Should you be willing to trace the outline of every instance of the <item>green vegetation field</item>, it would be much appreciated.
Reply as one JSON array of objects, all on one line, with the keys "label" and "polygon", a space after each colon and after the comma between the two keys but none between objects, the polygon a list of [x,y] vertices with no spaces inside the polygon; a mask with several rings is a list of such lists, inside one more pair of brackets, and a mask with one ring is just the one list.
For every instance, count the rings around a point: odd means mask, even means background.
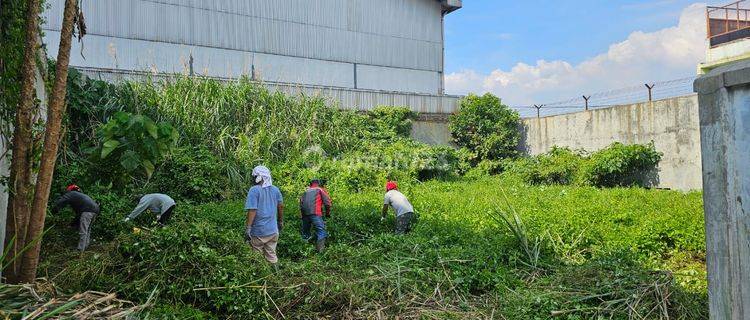
[{"label": "green vegetation field", "polygon": [[[74,216],[70,209],[47,217],[38,276],[45,277],[68,295],[91,290],[116,293],[118,297],[146,307],[139,316],[145,319],[707,319],[704,231],[701,194],[649,189],[641,177],[655,173],[662,154],[652,145],[614,145],[594,153],[557,147],[545,155],[530,157],[517,152],[519,115],[491,94],[462,98],[460,112],[450,117],[450,129],[459,148],[428,145],[409,139],[414,113],[403,107],[385,106],[363,113],[343,111],[322,98],[274,93],[247,79],[227,82],[179,76],[165,80],[114,84],[88,79],[73,70],[69,78],[66,128],[53,183],[53,198],[59,196],[67,184],[76,183],[103,208],[92,225],[94,242],[82,255],[75,251],[78,230],[68,227]],[[244,242],[243,198],[250,185],[250,170],[259,163],[269,167],[286,200],[286,217],[278,248],[281,268],[277,273]],[[320,254],[300,238],[297,199],[311,178],[327,178],[334,204],[327,250]],[[418,211],[415,229],[406,236],[393,235],[395,217],[379,221],[386,179],[395,179]],[[173,221],[166,228],[155,228],[153,214],[145,213],[131,223],[121,221],[134,206],[133,195],[153,192],[169,193],[179,203]],[[0,311],[23,315],[25,304],[0,305]]]},{"label": "green vegetation field", "polygon": [[[180,208],[173,226],[136,233],[122,228],[112,241],[98,242],[78,260],[73,250],[74,232],[54,232],[46,242],[43,272],[66,289],[115,291],[126,298],[144,302],[154,293],[156,304],[149,312],[150,317],[203,318],[421,318],[546,319],[554,315],[561,319],[642,318],[698,319],[707,317],[701,194],[631,188],[599,189],[587,187],[530,186],[506,177],[446,182],[431,181],[402,190],[411,198],[419,216],[414,232],[405,236],[392,236],[393,216],[385,223],[379,223],[380,192],[347,193],[333,191],[334,206],[333,217],[327,221],[332,235],[328,250],[320,255],[299,238],[294,194],[287,194],[287,222],[278,247],[282,268],[277,275],[242,242],[244,218],[241,201],[228,201]],[[512,216],[513,208],[525,225],[525,236],[531,248],[539,241],[539,258],[536,262],[524,251],[523,238],[516,237],[498,215]],[[62,225],[69,217],[57,217]]]}]

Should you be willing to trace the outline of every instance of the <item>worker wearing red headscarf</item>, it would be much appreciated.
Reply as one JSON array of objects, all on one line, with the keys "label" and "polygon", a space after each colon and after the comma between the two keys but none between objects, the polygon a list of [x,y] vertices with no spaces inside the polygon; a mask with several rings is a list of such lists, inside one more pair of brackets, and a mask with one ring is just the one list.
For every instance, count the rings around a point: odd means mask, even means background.
[{"label": "worker wearing red headscarf", "polygon": [[414,211],[413,207],[405,195],[401,193],[398,189],[397,183],[394,181],[388,181],[386,184],[386,192],[384,198],[384,204],[382,210],[381,222],[385,219],[389,207],[393,208],[396,215],[396,234],[403,234],[408,233],[411,229],[411,222],[414,215]]}]

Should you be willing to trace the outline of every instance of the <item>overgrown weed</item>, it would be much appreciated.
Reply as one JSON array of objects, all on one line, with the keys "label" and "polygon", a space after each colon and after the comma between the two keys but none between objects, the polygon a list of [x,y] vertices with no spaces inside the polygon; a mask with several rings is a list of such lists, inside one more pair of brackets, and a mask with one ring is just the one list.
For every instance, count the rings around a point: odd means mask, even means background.
[{"label": "overgrown weed", "polygon": [[[705,316],[705,279],[689,275],[698,265],[690,252],[701,252],[699,234],[680,233],[676,254],[663,245],[643,245],[661,239],[650,235],[672,230],[690,230],[681,226],[701,225],[700,196],[663,191],[646,191],[654,198],[645,204],[637,190],[626,189],[605,191],[593,188],[545,187],[526,186],[503,178],[490,178],[479,181],[428,182],[405,189],[422,216],[409,236],[392,235],[392,219],[380,225],[377,211],[382,195],[379,191],[350,194],[331,190],[336,205],[329,223],[332,238],[328,250],[320,255],[300,239],[294,215],[297,206],[289,203],[287,226],[280,240],[281,273],[275,276],[258,255],[253,254],[242,239],[242,202],[233,201],[184,207],[172,227],[138,234],[123,229],[113,242],[107,241],[79,258],[57,257],[55,244],[45,244],[45,267],[61,272],[56,281],[69,290],[92,289],[117,292],[134,301],[144,301],[156,286],[159,304],[187,305],[203,312],[238,318],[259,317],[316,318],[436,317],[441,318],[505,318],[509,319],[548,318],[555,312],[562,318],[626,318],[661,314],[665,302],[671,319],[695,319]],[[484,195],[490,190],[502,198],[499,189],[507,194],[507,221],[497,216],[497,201]],[[620,211],[641,217],[623,226]]]}]

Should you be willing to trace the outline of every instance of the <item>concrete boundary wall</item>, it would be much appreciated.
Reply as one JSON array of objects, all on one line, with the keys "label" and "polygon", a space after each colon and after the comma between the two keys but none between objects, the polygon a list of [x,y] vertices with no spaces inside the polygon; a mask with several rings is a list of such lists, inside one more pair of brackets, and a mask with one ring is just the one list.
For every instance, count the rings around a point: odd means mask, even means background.
[{"label": "concrete boundary wall", "polygon": [[422,142],[432,145],[456,146],[453,141],[449,128],[449,118],[450,114],[444,113],[419,113],[417,119],[413,122],[412,127],[411,137],[416,140]]},{"label": "concrete boundary wall", "polygon": [[645,144],[654,141],[657,150],[664,153],[659,169],[657,187],[682,190],[698,190],[702,188],[700,139],[697,95],[692,95],[649,102],[539,118],[527,118],[522,120],[524,133],[521,147],[527,153],[533,155],[547,152],[554,146],[562,146],[589,151],[595,151],[606,147],[614,142]]}]

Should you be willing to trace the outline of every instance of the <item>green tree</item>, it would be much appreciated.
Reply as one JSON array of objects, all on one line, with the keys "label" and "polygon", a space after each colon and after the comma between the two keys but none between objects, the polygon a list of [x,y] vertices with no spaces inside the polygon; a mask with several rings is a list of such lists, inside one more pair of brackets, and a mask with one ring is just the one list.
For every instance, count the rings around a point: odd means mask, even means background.
[{"label": "green tree", "polygon": [[517,112],[502,104],[500,98],[488,93],[481,96],[471,94],[460,100],[458,113],[450,116],[449,126],[454,142],[458,145],[466,148],[472,152],[474,161],[492,160],[517,156],[517,147],[520,141],[519,122],[520,117]]}]

